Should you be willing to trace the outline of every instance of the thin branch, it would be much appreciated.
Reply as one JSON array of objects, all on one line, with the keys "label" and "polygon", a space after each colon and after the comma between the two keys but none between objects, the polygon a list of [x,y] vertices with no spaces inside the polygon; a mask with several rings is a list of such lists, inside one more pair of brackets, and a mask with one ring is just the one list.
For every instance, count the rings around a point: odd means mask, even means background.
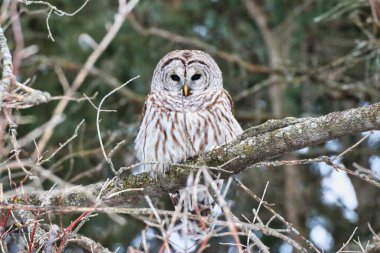
[{"label": "thin branch", "polygon": [[111,253],[113,252],[109,250],[103,246],[99,243],[88,237],[78,234],[74,237],[76,238],[70,239],[68,240],[69,242],[77,245],[84,249],[88,252],[99,253]]},{"label": "thin branch", "polygon": [[[115,19],[113,24],[97,47],[88,58],[83,67],[79,72],[73,82],[69,90],[65,93],[65,97],[72,97],[75,92],[79,89],[88,75],[90,70],[112,41],[120,29],[126,18],[140,0],[132,0],[125,4],[120,5],[118,13],[115,15]],[[53,129],[49,129],[42,137],[38,143],[38,149],[43,150],[53,134]],[[66,99],[62,99],[54,110],[53,115],[61,115],[70,101]],[[36,151],[33,155],[35,157],[36,155]]]},{"label": "thin branch", "polygon": [[342,247],[336,252],[338,253],[342,252],[343,249],[349,244],[353,237],[356,232],[356,230],[359,228],[357,227],[356,227],[347,241],[347,242],[342,245]]},{"label": "thin branch", "polygon": [[41,160],[36,163],[39,165],[41,165],[52,159],[51,158],[53,157],[63,148],[74,139],[78,136],[78,132],[80,128],[85,121],[84,118],[76,127],[73,135],[56,149],[48,158]]},{"label": "thin branch", "polygon": [[84,8],[90,0],[85,0],[84,2],[78,9],[71,13],[66,12],[49,3],[50,2],[43,1],[23,0],[18,0],[21,2],[25,4],[26,5],[34,4],[39,5],[44,5],[49,7],[50,9],[47,16],[46,20],[46,24],[48,32],[48,38],[49,38],[53,41],[55,41],[51,32],[50,26],[49,23],[49,19],[52,13],[53,13],[59,16],[74,16]]},{"label": "thin branch", "polygon": [[344,166],[339,165],[334,163],[332,159],[326,156],[323,157],[323,162],[332,167],[336,170],[339,171],[344,171],[348,173],[349,174],[356,176],[365,181],[375,186],[380,188],[380,182],[375,180],[370,175],[364,174],[359,173],[348,169]]},{"label": "thin branch", "polygon": [[266,73],[279,72],[278,69],[271,68],[267,66],[256,64],[246,61],[239,56],[235,54],[229,53],[218,49],[212,45],[200,40],[197,38],[185,37],[163,29],[154,27],[145,28],[139,23],[133,15],[129,15],[128,19],[135,30],[141,34],[147,36],[156,36],[168,40],[181,44],[188,45],[199,48],[219,57],[227,61],[227,62],[234,63],[247,70],[254,73]]},{"label": "thin branch", "polygon": [[140,77],[141,76],[137,76],[133,78],[132,78],[122,85],[121,86],[114,89],[103,97],[99,104],[100,105],[96,108],[97,110],[96,119],[96,123],[98,138],[101,148],[103,155],[107,162],[110,166],[111,169],[115,176],[117,173],[112,162],[111,157],[107,155],[105,150],[104,147],[101,135],[100,126],[100,112],[102,111],[101,107],[105,100],[111,95],[121,89],[128,84],[134,80]]}]

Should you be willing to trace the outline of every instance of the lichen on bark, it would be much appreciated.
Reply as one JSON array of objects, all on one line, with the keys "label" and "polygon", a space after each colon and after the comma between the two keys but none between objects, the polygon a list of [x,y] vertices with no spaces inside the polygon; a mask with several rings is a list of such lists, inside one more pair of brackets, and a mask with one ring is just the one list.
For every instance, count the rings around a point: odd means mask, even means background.
[{"label": "lichen on bark", "polygon": [[[188,175],[198,167],[206,166],[224,169],[218,171],[220,177],[225,178],[243,171],[248,167],[258,162],[269,160],[285,153],[312,146],[337,138],[367,131],[380,129],[380,102],[366,107],[361,107],[339,112],[335,112],[316,118],[297,119],[293,118],[271,121],[245,131],[240,138],[199,156],[190,159],[180,165],[172,165],[164,177],[153,178],[147,173],[135,175],[129,175],[125,172],[113,179],[102,193],[105,198],[111,193],[120,192],[106,201],[107,205],[113,206],[139,201],[144,195],[157,196],[174,191],[185,185]],[[51,196],[56,200],[49,202],[57,205],[80,206],[89,206],[98,195],[105,182],[100,182],[92,185],[79,187],[70,192],[57,190],[52,192]],[[29,194],[29,200],[33,199],[33,204],[38,205],[41,201],[33,195],[41,196],[41,192]],[[124,191],[128,189],[140,189],[144,190],[138,190]],[[64,197],[65,201],[57,201]]]}]

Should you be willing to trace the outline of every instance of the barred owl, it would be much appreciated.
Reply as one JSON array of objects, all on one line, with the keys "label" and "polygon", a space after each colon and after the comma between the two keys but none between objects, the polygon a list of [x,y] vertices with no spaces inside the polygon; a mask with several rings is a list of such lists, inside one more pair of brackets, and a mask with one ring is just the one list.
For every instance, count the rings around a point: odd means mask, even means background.
[{"label": "barred owl", "polygon": [[[242,133],[242,129],[233,115],[233,103],[227,91],[223,89],[222,73],[218,66],[211,56],[201,51],[195,50],[177,50],[169,53],[162,58],[157,65],[153,74],[150,93],[145,100],[144,115],[135,143],[136,156],[143,164],[139,170],[149,172],[153,176],[162,175],[169,168],[168,164],[181,162],[190,157],[203,153],[232,140]],[[203,186],[198,185],[197,203],[187,202],[181,204],[191,212],[200,211],[202,215],[210,213],[214,200]],[[195,241],[204,239],[205,231],[196,224],[187,223],[186,227],[188,236],[193,236]],[[175,204],[181,199],[181,195],[190,192],[184,188],[170,195]]]}]

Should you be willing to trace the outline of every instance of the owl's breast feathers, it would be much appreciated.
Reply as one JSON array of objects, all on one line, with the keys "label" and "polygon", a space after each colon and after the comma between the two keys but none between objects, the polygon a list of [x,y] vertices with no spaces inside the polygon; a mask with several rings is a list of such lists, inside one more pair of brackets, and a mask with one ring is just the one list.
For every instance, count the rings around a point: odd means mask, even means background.
[{"label": "owl's breast feathers", "polygon": [[164,173],[169,163],[176,163],[198,154],[205,152],[232,140],[242,133],[242,129],[234,117],[232,110],[232,101],[225,89],[220,91],[209,95],[208,99],[202,98],[203,102],[187,100],[185,105],[183,101],[165,96],[159,93],[151,93],[146,100],[143,120],[135,142],[135,146],[137,158],[142,162],[152,163],[144,166],[144,171],[150,171],[155,175]]}]

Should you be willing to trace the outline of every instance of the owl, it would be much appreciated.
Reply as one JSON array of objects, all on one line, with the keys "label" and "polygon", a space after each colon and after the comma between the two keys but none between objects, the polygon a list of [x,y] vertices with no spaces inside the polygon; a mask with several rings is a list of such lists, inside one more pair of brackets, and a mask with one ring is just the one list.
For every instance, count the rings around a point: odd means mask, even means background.
[{"label": "owl", "polygon": [[[143,114],[143,119],[135,143],[136,156],[142,163],[140,171],[148,172],[154,177],[164,174],[169,169],[169,164],[182,162],[189,158],[203,153],[234,139],[242,133],[242,129],[233,114],[233,103],[227,91],[223,89],[223,83],[221,70],[211,56],[201,51],[195,50],[176,50],[165,55],[158,63],[154,71],[151,84],[151,90],[146,99]],[[186,202],[181,204],[190,212],[198,211],[202,215],[210,214],[214,200],[204,186],[198,184],[197,203],[193,203],[190,198],[181,196],[189,193],[189,189],[184,188],[170,195],[175,205],[181,199]],[[186,234],[193,237],[195,241],[202,240],[205,234],[205,229],[196,224],[186,223]]]}]

